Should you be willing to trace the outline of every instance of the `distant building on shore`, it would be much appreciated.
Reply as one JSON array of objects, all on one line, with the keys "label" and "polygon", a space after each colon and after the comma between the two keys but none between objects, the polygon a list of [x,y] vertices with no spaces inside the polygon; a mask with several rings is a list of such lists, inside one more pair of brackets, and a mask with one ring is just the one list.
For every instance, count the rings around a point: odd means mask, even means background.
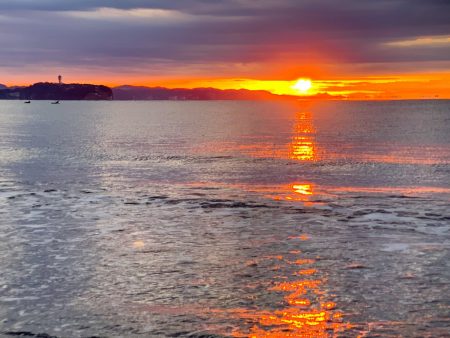
[{"label": "distant building on shore", "polygon": [[60,75],[58,75],[58,83],[61,84],[62,84],[62,76]]}]

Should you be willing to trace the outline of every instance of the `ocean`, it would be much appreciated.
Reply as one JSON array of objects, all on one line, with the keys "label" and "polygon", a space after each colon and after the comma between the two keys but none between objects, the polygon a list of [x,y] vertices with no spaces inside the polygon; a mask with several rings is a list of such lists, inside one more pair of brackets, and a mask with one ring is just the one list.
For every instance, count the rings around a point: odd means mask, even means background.
[{"label": "ocean", "polygon": [[184,101],[114,102],[38,102],[0,101],[0,335],[32,337],[398,337],[442,337],[450,335],[450,100],[416,101],[318,102]]}]

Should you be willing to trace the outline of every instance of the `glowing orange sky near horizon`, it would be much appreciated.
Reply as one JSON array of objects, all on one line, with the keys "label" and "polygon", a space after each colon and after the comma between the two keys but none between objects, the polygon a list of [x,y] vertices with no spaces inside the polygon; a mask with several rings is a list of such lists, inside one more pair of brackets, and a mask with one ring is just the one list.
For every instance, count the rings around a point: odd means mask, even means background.
[{"label": "glowing orange sky near horizon", "polygon": [[[193,80],[167,83],[167,87],[183,87],[187,88],[204,87],[212,87],[220,89],[237,89],[264,90],[281,95],[296,95],[301,97],[327,94],[340,99],[406,99],[439,98],[450,98],[450,73],[439,73],[435,74],[401,75],[392,76],[390,75],[361,78],[345,78],[329,79],[299,76],[292,80],[263,80],[242,78],[238,79],[227,79]],[[307,92],[300,92],[293,87],[299,79],[308,79],[312,82],[312,86]]]},{"label": "glowing orange sky near horizon", "polygon": [[[289,80],[270,80],[246,78],[194,78],[180,79],[170,78],[148,79],[141,77],[100,76],[96,78],[80,75],[67,75],[63,77],[63,81],[67,83],[89,83],[102,84],[113,87],[126,84],[140,86],[159,86],[171,88],[187,88],[210,87],[220,89],[236,89],[263,90],[280,95],[292,95],[302,97],[315,96],[319,98],[328,98],[361,100],[368,99],[433,99],[437,98],[444,99],[450,99],[450,73],[439,73],[404,75],[390,75],[347,78],[316,78],[308,76],[299,76]],[[31,77],[32,81],[19,78],[14,79],[3,76],[0,82],[9,85],[27,85],[37,82],[56,82],[57,73],[54,77],[47,76],[43,78]],[[299,79],[310,80],[312,84],[310,89],[302,92],[294,87]]]}]

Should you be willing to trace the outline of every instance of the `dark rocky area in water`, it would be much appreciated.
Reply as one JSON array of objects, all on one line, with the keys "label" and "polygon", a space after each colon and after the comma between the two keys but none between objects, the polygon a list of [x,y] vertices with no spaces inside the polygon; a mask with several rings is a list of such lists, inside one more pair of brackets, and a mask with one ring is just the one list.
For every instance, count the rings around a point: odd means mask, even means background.
[{"label": "dark rocky area in water", "polygon": [[68,84],[46,83],[37,83],[27,87],[8,88],[0,90],[0,99],[38,100],[110,100],[114,97],[112,91],[109,87],[101,85],[85,84]]}]

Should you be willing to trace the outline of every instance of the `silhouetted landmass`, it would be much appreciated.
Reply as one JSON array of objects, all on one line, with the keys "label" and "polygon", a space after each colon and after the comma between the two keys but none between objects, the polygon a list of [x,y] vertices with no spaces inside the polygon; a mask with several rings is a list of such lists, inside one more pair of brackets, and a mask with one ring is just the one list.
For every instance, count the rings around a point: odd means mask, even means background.
[{"label": "silhouetted landmass", "polygon": [[37,83],[27,87],[7,87],[0,84],[0,99],[17,100],[124,100],[284,100],[289,99],[293,100],[336,99],[342,99],[342,96],[333,96],[326,93],[320,93],[310,96],[278,95],[263,90],[231,89],[224,90],[213,88],[195,88],[191,89],[181,88],[149,87],[124,85],[112,89],[102,85],[80,84]]},{"label": "silhouetted landmass", "polygon": [[111,88],[102,85],[82,84],[67,84],[45,83],[37,83],[27,87],[8,88],[0,90],[0,99],[40,100],[111,100],[113,96]]},{"label": "silhouetted landmass", "polygon": [[8,87],[6,85],[0,84],[0,91],[1,89],[5,89]]},{"label": "silhouetted landmass", "polygon": [[268,100],[292,98],[298,98],[294,96],[282,95],[276,95],[269,92],[260,90],[256,91],[243,89],[235,90],[230,89],[226,90],[222,90],[214,88],[192,88],[194,89],[178,88],[173,89],[162,87],[151,87],[129,86],[121,86],[113,88],[114,98],[116,100]]},{"label": "silhouetted landmass", "polygon": [[236,90],[232,89],[222,90],[214,88],[192,88],[194,89],[178,88],[173,89],[162,87],[156,87],[134,86],[125,85],[113,88],[114,100],[282,100],[288,99],[299,100],[312,100],[319,99],[324,100],[341,99],[345,97],[341,96],[334,96],[327,93],[319,93],[314,95],[308,96],[280,95],[274,94],[268,91],[240,89]]}]

